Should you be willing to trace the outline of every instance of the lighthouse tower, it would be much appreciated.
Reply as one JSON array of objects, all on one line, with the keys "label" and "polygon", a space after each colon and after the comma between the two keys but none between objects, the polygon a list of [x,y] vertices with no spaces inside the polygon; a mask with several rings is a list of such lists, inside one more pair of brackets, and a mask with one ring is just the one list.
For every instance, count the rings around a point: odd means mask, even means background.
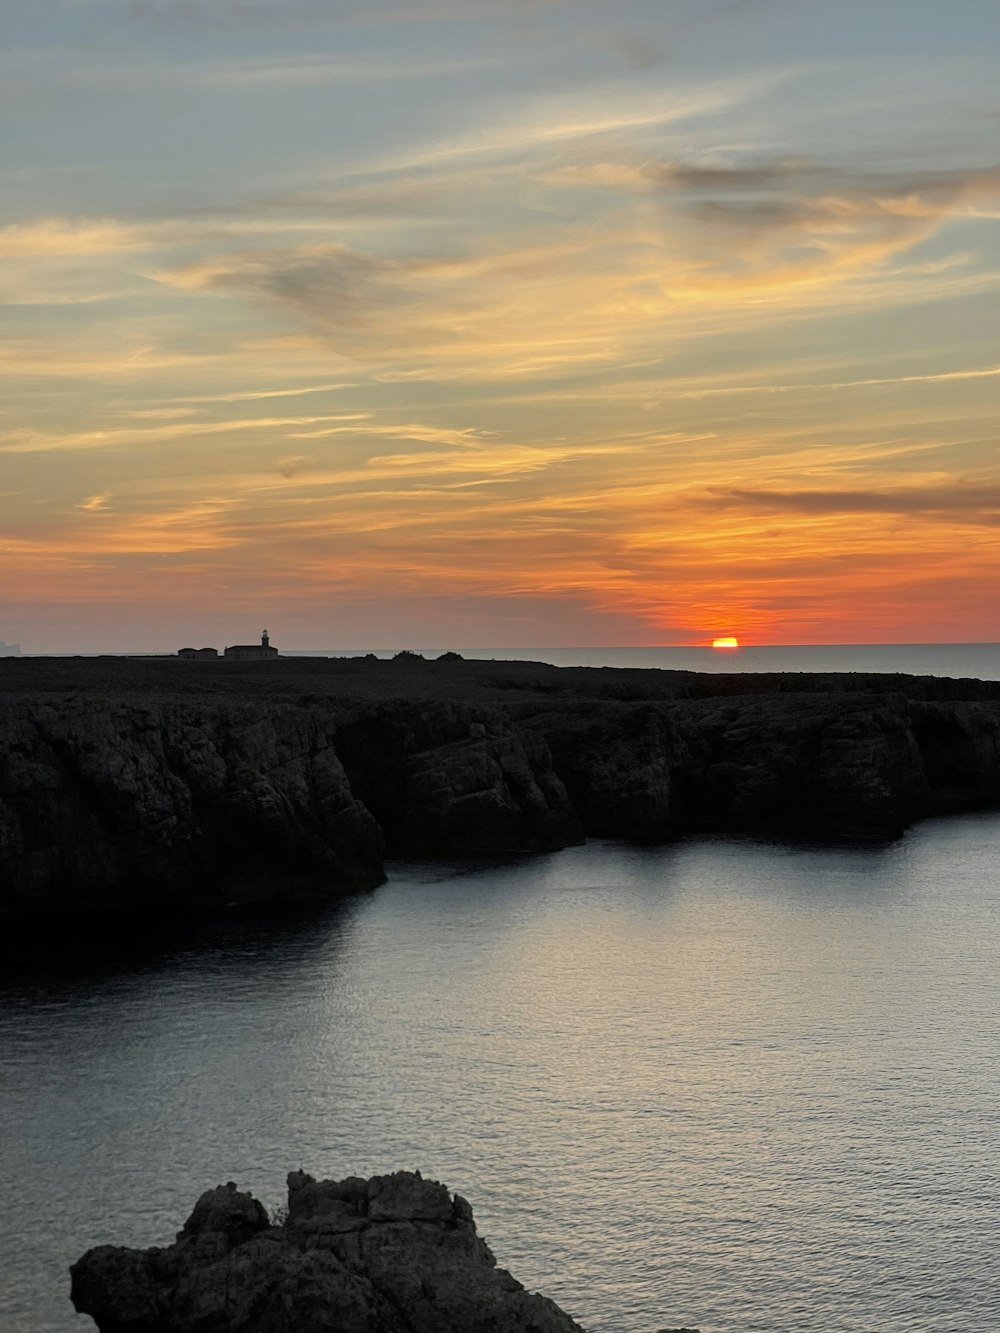
[{"label": "lighthouse tower", "polygon": [[261,632],[260,644],[234,645],[225,648],[224,653],[225,658],[244,660],[273,660],[279,656],[278,650],[271,645],[267,628]]}]

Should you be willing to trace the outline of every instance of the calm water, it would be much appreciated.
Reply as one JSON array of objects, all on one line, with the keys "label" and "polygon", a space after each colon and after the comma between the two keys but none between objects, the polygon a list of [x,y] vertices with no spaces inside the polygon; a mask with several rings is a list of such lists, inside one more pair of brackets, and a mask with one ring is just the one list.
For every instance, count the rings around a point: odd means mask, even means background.
[{"label": "calm water", "polygon": [[[461,649],[462,655],[473,660],[512,659],[543,662],[559,666],[627,667],[714,672],[855,672],[898,673],[992,680],[1000,680],[1000,644],[937,644],[830,645],[765,647],[748,647],[733,651],[719,651],[708,648],[669,648],[645,647]],[[423,649],[426,656],[436,657],[445,649]],[[332,648],[329,655],[355,655]],[[392,651],[378,651],[380,657],[392,657]]]},{"label": "calm water", "polygon": [[136,944],[118,965],[11,979],[0,989],[0,1192],[0,1328],[23,1333],[92,1327],[69,1312],[66,1265],[90,1243],[167,1241],[203,1186],[234,1178],[273,1205],[292,1166],[332,1175],[416,1166],[467,1194],[498,1257],[529,1285],[547,1291],[595,1333],[644,1333],[684,1322],[708,1333],[944,1333],[995,1333],[1000,1327],[1000,816],[929,822],[895,845],[869,849],[792,848],[745,841],[703,841],[660,850],[600,844],[494,867],[398,866],[389,886],[336,910],[200,924],[157,946]]}]

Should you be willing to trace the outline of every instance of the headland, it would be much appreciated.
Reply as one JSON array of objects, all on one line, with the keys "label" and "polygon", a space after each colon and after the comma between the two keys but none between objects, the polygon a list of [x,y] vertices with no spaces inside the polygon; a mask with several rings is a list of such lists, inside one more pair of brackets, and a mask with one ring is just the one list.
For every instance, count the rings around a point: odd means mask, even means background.
[{"label": "headland", "polygon": [[0,915],[8,919],[192,907],[360,892],[383,881],[386,853],[466,855],[551,850],[594,836],[663,841],[694,834],[736,832],[800,838],[863,839],[892,837],[923,816],[1000,806],[1000,682],[875,674],[712,674],[634,669],[553,667],[531,662],[436,660],[403,654],[396,658],[280,658],[270,661],[103,658],[7,658],[0,661]]}]

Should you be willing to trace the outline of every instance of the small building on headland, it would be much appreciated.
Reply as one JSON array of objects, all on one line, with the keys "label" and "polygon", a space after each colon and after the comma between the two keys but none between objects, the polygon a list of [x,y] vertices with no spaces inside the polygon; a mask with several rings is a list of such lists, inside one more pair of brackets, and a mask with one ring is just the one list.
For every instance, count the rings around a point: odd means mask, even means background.
[{"label": "small building on headland", "polygon": [[205,647],[196,649],[187,647],[178,650],[177,657],[185,659],[215,659],[219,656],[217,648],[212,647]]},{"label": "small building on headland", "polygon": [[239,645],[227,646],[224,650],[224,657],[228,659],[243,660],[270,660],[275,658],[279,655],[278,650],[270,645],[268,632],[265,628],[262,633],[260,645]]}]

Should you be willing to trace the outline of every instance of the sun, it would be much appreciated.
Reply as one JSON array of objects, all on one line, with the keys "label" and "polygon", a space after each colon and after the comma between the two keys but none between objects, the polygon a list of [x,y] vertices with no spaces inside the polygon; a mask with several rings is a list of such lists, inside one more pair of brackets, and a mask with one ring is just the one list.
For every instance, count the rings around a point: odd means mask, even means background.
[{"label": "sun", "polygon": [[712,641],[712,648],[719,650],[734,650],[739,648],[739,643],[737,638],[729,636],[716,638]]}]

